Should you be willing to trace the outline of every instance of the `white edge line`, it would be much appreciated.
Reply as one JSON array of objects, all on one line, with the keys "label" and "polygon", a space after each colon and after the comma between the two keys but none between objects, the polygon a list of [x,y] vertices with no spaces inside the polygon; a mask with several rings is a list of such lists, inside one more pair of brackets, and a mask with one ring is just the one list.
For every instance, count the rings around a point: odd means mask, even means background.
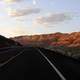
[{"label": "white edge line", "polygon": [[48,62],[56,72],[62,80],[66,80],[66,79],[62,74],[55,66],[43,53],[41,50],[37,49],[40,53]]},{"label": "white edge line", "polygon": [[24,50],[20,52],[16,55],[12,57],[6,61],[4,63],[0,64],[0,68],[1,67],[5,65],[12,60],[24,52]]}]

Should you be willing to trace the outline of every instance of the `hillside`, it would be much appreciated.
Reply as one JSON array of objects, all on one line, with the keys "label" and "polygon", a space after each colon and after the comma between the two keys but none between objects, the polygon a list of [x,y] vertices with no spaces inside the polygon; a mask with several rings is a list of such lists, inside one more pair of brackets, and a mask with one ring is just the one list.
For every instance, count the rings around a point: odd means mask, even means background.
[{"label": "hillside", "polygon": [[0,48],[13,46],[20,46],[20,43],[17,42],[13,40],[7,38],[1,35],[0,36]]},{"label": "hillside", "polygon": [[58,33],[49,34],[37,35],[29,36],[25,35],[27,36],[21,36],[13,38],[12,39],[16,41],[25,46],[28,45],[26,46],[40,47],[46,48],[52,50],[60,52],[64,55],[71,56],[77,58],[79,58],[80,56],[80,32],[67,33],[63,33],[57,32]]},{"label": "hillside", "polygon": [[[46,45],[61,46],[65,46],[72,47],[80,47],[80,32],[75,32],[68,34],[70,33],[61,33],[57,32],[59,33],[47,34],[40,35],[26,36],[28,35],[24,36],[21,36],[13,38],[13,40],[14,40],[19,42],[23,45],[33,44],[38,45],[42,44],[43,46],[43,44]],[[45,44],[45,43],[46,43],[47,44]]]}]

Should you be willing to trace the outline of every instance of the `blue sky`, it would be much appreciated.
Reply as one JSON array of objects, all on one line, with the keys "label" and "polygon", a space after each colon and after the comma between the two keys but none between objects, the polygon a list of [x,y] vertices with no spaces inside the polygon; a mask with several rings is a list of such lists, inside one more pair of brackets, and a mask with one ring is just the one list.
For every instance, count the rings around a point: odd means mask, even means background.
[{"label": "blue sky", "polygon": [[28,35],[41,34],[45,34],[57,32],[66,32],[64,33],[69,32],[80,31],[80,0],[0,0],[0,34],[5,36],[7,37],[11,37],[23,35]]}]

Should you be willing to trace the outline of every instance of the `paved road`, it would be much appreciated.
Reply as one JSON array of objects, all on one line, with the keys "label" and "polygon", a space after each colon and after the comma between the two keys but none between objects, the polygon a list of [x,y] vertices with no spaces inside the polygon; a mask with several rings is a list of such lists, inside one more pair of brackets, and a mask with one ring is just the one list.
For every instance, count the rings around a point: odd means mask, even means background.
[{"label": "paved road", "polygon": [[80,80],[80,61],[77,60],[70,57],[64,56],[60,54],[62,53],[55,53],[52,51],[50,51],[46,49],[47,50],[41,49],[40,48],[41,53],[42,51],[46,57],[56,66],[63,75],[64,76],[65,76],[67,80]]},{"label": "paved road", "polygon": [[[0,54],[1,55],[0,58],[2,59],[8,56],[8,55],[10,56],[2,61],[4,62],[0,62],[2,64],[3,64],[0,68],[0,78],[1,78],[0,80],[5,80],[3,79],[8,80],[33,80],[31,79],[36,80],[60,80],[62,79],[53,67],[53,65],[55,66],[60,73],[62,75],[63,79],[68,80],[80,80],[80,62],[74,59],[61,55],[58,53],[57,53],[47,50],[39,48],[23,47],[20,47],[16,48],[10,49],[6,51],[2,51]],[[42,52],[44,55],[44,56],[41,54]],[[44,57],[45,55],[47,58],[47,59]],[[52,62],[52,66],[51,64]],[[3,54],[5,55],[2,55]]]}]

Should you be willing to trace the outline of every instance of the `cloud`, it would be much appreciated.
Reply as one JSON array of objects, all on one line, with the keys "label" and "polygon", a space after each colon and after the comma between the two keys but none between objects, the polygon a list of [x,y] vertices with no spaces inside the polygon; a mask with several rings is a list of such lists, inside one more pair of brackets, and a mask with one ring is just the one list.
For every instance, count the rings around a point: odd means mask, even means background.
[{"label": "cloud", "polygon": [[[5,3],[10,3],[22,1],[24,0],[3,0]],[[36,5],[37,4],[37,0],[32,0],[34,5]],[[1,0],[0,0],[0,1],[1,1]]]},{"label": "cloud", "polygon": [[2,0],[6,3],[9,3],[18,2],[22,0]]},{"label": "cloud", "polygon": [[41,16],[37,17],[35,21],[34,20],[35,23],[44,25],[48,26],[53,25],[58,23],[63,22],[66,20],[70,20],[71,18],[71,16],[69,14],[65,13],[56,13],[54,14],[53,12],[52,14],[45,16]]},{"label": "cloud", "polygon": [[18,17],[27,15],[39,13],[40,11],[40,9],[38,8],[26,8],[18,10],[14,9],[15,10],[11,9],[8,9],[8,14],[13,17]]}]

